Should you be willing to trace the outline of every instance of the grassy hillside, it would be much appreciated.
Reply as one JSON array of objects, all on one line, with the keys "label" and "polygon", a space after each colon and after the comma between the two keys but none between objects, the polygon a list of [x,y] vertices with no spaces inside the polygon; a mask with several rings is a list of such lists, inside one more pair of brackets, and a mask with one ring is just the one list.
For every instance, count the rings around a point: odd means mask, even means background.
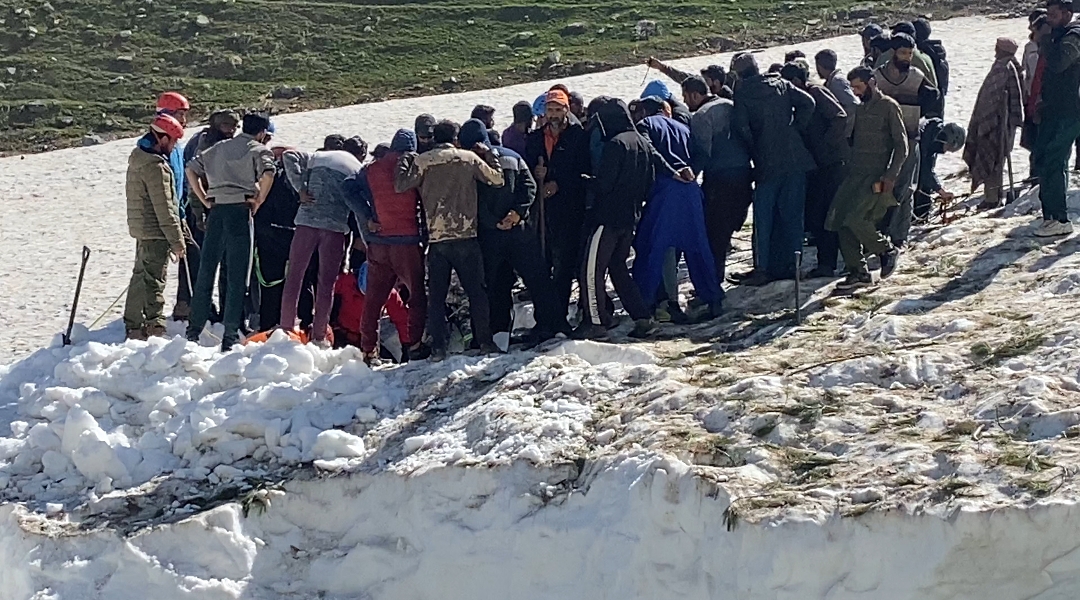
[{"label": "grassy hillside", "polygon": [[[857,4],[840,0],[771,1],[761,0],[616,0],[603,2],[555,0],[537,5],[518,5],[514,0],[346,1],[215,0],[0,0],[0,152],[39,151],[79,142],[89,132],[107,138],[141,129],[151,111],[154,95],[165,89],[183,90],[197,105],[196,118],[217,107],[262,106],[277,88],[303,87],[302,96],[274,103],[279,109],[298,110],[404,96],[493,87],[537,78],[584,73],[638,62],[648,55],[673,56],[850,32],[870,14],[885,22],[898,15],[932,12],[937,16],[1014,6],[999,0],[960,0],[943,4]],[[656,32],[642,31],[639,20],[655,22]]]}]

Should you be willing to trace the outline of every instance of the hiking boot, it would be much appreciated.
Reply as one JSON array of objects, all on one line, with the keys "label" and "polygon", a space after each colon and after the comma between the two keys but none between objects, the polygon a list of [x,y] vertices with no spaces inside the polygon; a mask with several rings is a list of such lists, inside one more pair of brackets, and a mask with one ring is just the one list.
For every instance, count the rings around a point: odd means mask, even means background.
[{"label": "hiking boot", "polygon": [[190,317],[190,304],[184,301],[180,301],[175,304],[171,317],[172,321],[187,321]]},{"label": "hiking boot", "polygon": [[529,332],[527,339],[527,343],[536,344],[542,343],[554,338],[557,334],[552,331],[538,327],[534,327]]},{"label": "hiking boot", "polygon": [[[691,321],[689,316],[677,303],[669,302],[668,307],[669,316],[672,323],[681,325],[690,323]],[[657,319],[658,323],[659,319]]]},{"label": "hiking boot", "polygon": [[148,337],[167,337],[167,330],[165,325],[161,324],[153,324],[145,327],[145,335]]},{"label": "hiking boot", "polygon": [[428,360],[433,363],[438,363],[444,361],[447,357],[447,351],[443,348],[431,348]]},{"label": "hiking boot", "polygon": [[807,274],[806,279],[831,278],[835,277],[835,268],[824,267],[819,265]]},{"label": "hiking boot", "polygon": [[[381,365],[382,362],[377,351],[363,353],[363,362],[369,367],[373,368]],[[407,355],[407,349],[403,348],[403,363],[408,361],[404,359]]]},{"label": "hiking boot", "polygon": [[662,323],[667,323],[672,322],[672,315],[669,311],[667,301],[657,306],[654,312],[654,317],[657,322]]},{"label": "hiking boot", "polygon": [[727,281],[733,284],[739,284],[743,281],[757,276],[759,272],[756,270],[752,270],[743,272],[736,273],[732,273],[726,276]]},{"label": "hiking boot", "polygon": [[1054,220],[1043,221],[1041,226],[1037,227],[1033,233],[1037,237],[1042,237],[1047,238],[1052,237],[1067,236],[1073,234],[1073,228],[1071,222],[1067,221],[1063,222]]},{"label": "hiking boot", "polygon": [[881,270],[881,278],[888,278],[896,269],[900,252],[899,248],[894,248],[880,256]]},{"label": "hiking boot", "polygon": [[873,283],[873,279],[869,273],[850,273],[847,277],[836,285],[836,291],[841,292],[852,292],[857,290],[871,287]]},{"label": "hiking boot", "polygon": [[431,352],[430,348],[422,342],[418,342],[407,347],[403,346],[402,351],[402,358],[401,362],[404,363],[414,360],[423,360],[429,357]]},{"label": "hiking boot", "polygon": [[722,316],[724,312],[723,305],[721,301],[717,301],[710,304],[708,313],[710,318],[714,319],[718,318]]},{"label": "hiking boot", "polygon": [[649,318],[636,320],[634,328],[628,335],[633,338],[637,339],[641,339],[649,337],[659,332],[659,327],[655,320]]},{"label": "hiking boot", "polygon": [[581,340],[606,340],[608,337],[608,332],[606,328],[601,325],[594,325],[587,321],[582,323],[571,332],[570,339]]},{"label": "hiking boot", "polygon": [[148,338],[147,334],[143,328],[138,328],[134,329],[126,329],[126,333],[125,336],[127,340],[131,340],[146,341]]},{"label": "hiking boot", "polygon": [[772,282],[774,279],[762,271],[757,271],[751,276],[739,282],[739,285],[750,287],[760,287]]},{"label": "hiking boot", "polygon": [[502,350],[498,346],[492,342],[487,342],[479,345],[479,349],[481,354],[488,355],[499,354],[503,354]]}]

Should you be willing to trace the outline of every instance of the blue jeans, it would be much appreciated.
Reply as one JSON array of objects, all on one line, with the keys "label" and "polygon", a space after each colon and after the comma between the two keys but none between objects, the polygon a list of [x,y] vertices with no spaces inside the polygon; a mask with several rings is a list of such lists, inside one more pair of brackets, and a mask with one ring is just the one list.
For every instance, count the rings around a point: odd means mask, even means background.
[{"label": "blue jeans", "polygon": [[753,205],[753,217],[755,236],[755,253],[758,258],[758,268],[774,279],[784,279],[793,278],[795,274],[795,252],[801,251],[804,234],[804,215],[806,192],[806,173],[789,173],[770,177],[758,182],[755,189]]}]

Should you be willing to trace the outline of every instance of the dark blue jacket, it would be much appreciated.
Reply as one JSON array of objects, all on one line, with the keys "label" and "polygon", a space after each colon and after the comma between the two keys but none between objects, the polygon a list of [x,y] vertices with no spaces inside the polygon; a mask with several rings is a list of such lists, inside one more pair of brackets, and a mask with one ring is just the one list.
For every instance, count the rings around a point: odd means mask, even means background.
[{"label": "dark blue jacket", "polygon": [[[654,115],[644,119],[637,124],[638,131],[648,136],[653,146],[674,170],[678,171],[691,165],[689,145],[690,139],[690,129],[685,125],[671,118],[661,115]],[[671,175],[660,168],[657,172],[658,176]]]}]

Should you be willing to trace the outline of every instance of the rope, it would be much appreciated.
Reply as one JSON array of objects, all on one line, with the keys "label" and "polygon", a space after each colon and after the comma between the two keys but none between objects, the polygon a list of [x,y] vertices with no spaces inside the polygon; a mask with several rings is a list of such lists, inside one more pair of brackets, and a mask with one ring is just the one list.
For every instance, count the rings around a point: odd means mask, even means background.
[{"label": "rope", "polygon": [[253,253],[254,261],[254,270],[258,281],[261,286],[265,288],[275,287],[284,283],[286,280],[288,272],[288,263],[286,263],[285,274],[281,279],[271,282],[267,282],[264,277],[261,269],[261,265],[257,249],[255,249]]},{"label": "rope", "polygon": [[112,303],[111,303],[99,317],[92,322],[93,323],[87,328],[91,330],[117,305],[121,298],[125,296],[130,286],[125,286],[125,287]]}]

